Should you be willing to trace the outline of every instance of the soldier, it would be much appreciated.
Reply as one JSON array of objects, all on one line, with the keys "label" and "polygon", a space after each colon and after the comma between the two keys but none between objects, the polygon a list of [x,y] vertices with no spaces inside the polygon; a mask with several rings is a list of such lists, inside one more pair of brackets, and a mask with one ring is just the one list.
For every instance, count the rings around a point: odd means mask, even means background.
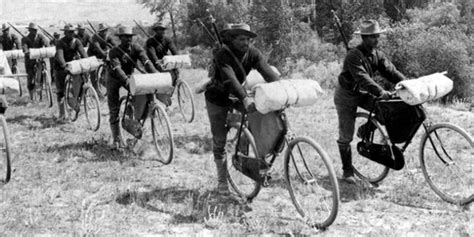
[{"label": "soldier", "polygon": [[[155,32],[155,35],[148,39],[145,44],[145,49],[148,56],[155,66],[159,72],[163,72],[163,69],[161,68],[160,61],[164,56],[168,54],[168,50],[172,55],[177,55],[177,50],[175,45],[169,37],[165,36],[165,32],[167,28],[161,23],[157,23],[152,26],[152,30]],[[171,95],[157,95],[157,98],[165,104],[165,105],[170,106],[171,104]],[[177,69],[173,69],[171,72],[173,79],[173,85],[175,85],[179,72]]]},{"label": "soldier", "polygon": [[338,117],[338,121],[339,137],[337,141],[342,163],[343,175],[343,179],[351,184],[356,182],[353,169],[351,148],[350,144],[353,138],[357,107],[361,107],[369,111],[372,106],[374,98],[389,98],[390,92],[386,91],[378,84],[374,80],[374,76],[377,71],[385,78],[394,83],[398,82],[405,79],[404,75],[400,73],[382,52],[377,50],[380,34],[386,32],[379,27],[378,21],[372,20],[367,20],[362,22],[361,29],[354,34],[360,34],[362,38],[362,43],[348,52],[344,61],[342,71],[339,75],[334,97],[334,101]]},{"label": "soldier", "polygon": [[[100,59],[102,59],[105,63],[108,51],[111,47],[116,46],[112,38],[108,33],[108,27],[101,23],[97,29],[97,33],[92,36],[91,43],[89,47],[87,52],[89,56],[94,56]],[[97,74],[95,73],[90,73],[91,81],[95,90],[98,92],[100,91],[99,88]],[[102,97],[103,95],[99,93],[99,96]]]},{"label": "soldier", "polygon": [[77,29],[76,27],[77,32],[78,33],[74,36],[80,40],[84,48],[89,47],[90,41],[91,43],[91,38],[89,34],[86,32],[86,28],[81,24],[78,24]]},{"label": "soldier", "polygon": [[279,77],[270,67],[259,50],[250,45],[250,40],[258,35],[251,31],[249,25],[245,24],[232,24],[224,31],[224,44],[222,48],[216,51],[214,58],[215,66],[215,72],[210,84],[207,86],[205,94],[206,102],[206,106],[210,122],[212,137],[213,135],[213,153],[217,171],[217,176],[218,184],[217,188],[220,193],[228,193],[227,174],[227,169],[225,161],[226,156],[225,151],[226,138],[228,130],[226,126],[226,119],[228,111],[232,109],[232,101],[228,98],[231,94],[237,97],[240,102],[248,113],[256,111],[254,102],[247,94],[242,85],[251,69],[256,69],[261,73],[265,80],[269,82],[279,80]]},{"label": "soldier", "polygon": [[[9,33],[9,29],[10,27],[5,24],[2,24],[2,35],[0,38],[0,45],[2,49],[2,50],[6,51],[7,50],[20,49],[21,44],[19,39],[15,34],[11,34]],[[17,70],[17,60],[15,59],[9,59],[10,68],[12,69],[12,73],[14,74],[18,73]]]},{"label": "soldier", "polygon": [[[51,82],[54,83],[55,83],[54,68],[54,61],[55,61],[54,57],[49,59],[50,65]],[[60,34],[56,32],[53,33],[53,38],[50,42],[50,46],[56,46],[56,45],[60,38]]]},{"label": "soldier", "polygon": [[117,46],[111,49],[109,53],[109,58],[110,62],[107,68],[107,77],[106,81],[107,85],[107,95],[109,110],[109,119],[112,135],[114,148],[123,148],[124,144],[122,140],[119,124],[119,116],[118,116],[120,107],[119,100],[119,90],[121,86],[129,90],[129,77],[133,72],[139,60],[144,65],[147,72],[152,73],[157,72],[152,63],[147,56],[145,50],[137,44],[132,44],[132,37],[135,35],[130,27],[121,26],[116,34],[120,40],[120,45]]},{"label": "soldier", "polygon": [[35,79],[34,69],[36,60],[30,59],[30,48],[37,48],[46,47],[49,45],[48,41],[44,35],[38,33],[38,26],[32,21],[27,28],[30,33],[21,40],[22,47],[25,57],[24,62],[25,60],[25,68],[27,75],[27,87],[29,91],[30,100],[34,99]]},{"label": "soldier", "polygon": [[[66,24],[62,30],[60,31],[64,31],[64,36],[57,42],[56,47],[56,52],[54,66],[54,72],[56,80],[56,91],[59,110],[59,121],[66,121],[65,110],[65,104],[64,100],[65,92],[65,79],[67,75],[66,63],[72,61],[78,54],[82,58],[86,58],[87,55],[84,49],[80,40],[74,37],[74,27],[70,24]],[[76,91],[82,82],[80,77],[76,77],[73,81],[74,94],[77,95]],[[77,99],[71,99],[67,101],[72,103],[69,105],[77,111],[78,109]]]}]

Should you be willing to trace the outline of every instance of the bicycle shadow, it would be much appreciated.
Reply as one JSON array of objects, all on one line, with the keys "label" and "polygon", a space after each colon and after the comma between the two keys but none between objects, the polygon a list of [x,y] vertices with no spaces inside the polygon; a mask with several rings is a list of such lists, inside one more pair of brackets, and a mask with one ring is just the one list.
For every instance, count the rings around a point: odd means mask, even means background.
[{"label": "bicycle shadow", "polygon": [[190,135],[175,135],[174,138],[175,146],[180,149],[183,148],[189,153],[194,154],[202,154],[207,153],[212,151],[212,139],[210,136]]},{"label": "bicycle shadow", "polygon": [[55,117],[53,116],[47,117],[43,116],[29,115],[18,115],[14,117],[6,117],[7,123],[16,124],[22,125],[27,127],[27,129],[31,130],[47,128],[51,128],[60,126],[64,124]]},{"label": "bicycle shadow", "polygon": [[252,209],[238,198],[230,195],[221,195],[213,190],[208,190],[202,193],[197,189],[190,189],[183,187],[153,188],[141,187],[132,190],[128,190],[119,194],[114,201],[122,205],[130,205],[134,203],[139,206],[153,212],[160,212],[168,214],[172,217],[171,224],[180,224],[213,221],[222,221],[225,219],[233,219],[234,221],[240,219],[246,212],[250,212]]},{"label": "bicycle shadow", "polygon": [[382,193],[382,191],[378,189],[374,186],[367,182],[359,179],[356,180],[356,183],[350,183],[342,179],[338,179],[340,194],[341,203],[342,202],[346,202],[360,200],[370,199],[375,197],[377,193]]},{"label": "bicycle shadow", "polygon": [[51,153],[55,152],[59,153],[61,157],[78,157],[83,160],[87,162],[95,162],[118,161],[121,163],[134,157],[135,155],[134,153],[126,149],[122,150],[115,149],[109,144],[107,140],[103,139],[97,140],[93,139],[87,141],[64,144],[55,144],[46,148],[46,152]]}]

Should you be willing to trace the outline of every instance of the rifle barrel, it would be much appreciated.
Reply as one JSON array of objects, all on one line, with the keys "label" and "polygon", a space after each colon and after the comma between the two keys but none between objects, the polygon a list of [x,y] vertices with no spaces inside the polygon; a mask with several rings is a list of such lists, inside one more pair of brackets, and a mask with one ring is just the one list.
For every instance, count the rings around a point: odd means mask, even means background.
[{"label": "rifle barrel", "polygon": [[21,38],[25,38],[25,36],[14,26],[10,23],[8,22],[9,25],[18,33],[23,37]]}]

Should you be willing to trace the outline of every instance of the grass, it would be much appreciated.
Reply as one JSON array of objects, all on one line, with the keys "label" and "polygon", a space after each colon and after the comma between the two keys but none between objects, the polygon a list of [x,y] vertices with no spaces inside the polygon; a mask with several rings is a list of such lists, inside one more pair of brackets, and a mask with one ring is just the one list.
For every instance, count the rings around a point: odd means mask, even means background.
[{"label": "grass", "polygon": [[[419,133],[406,152],[407,168],[397,172],[391,172],[378,188],[361,185],[350,185],[340,181],[342,203],[335,223],[324,232],[310,228],[300,219],[291,202],[289,194],[283,185],[276,185],[263,189],[252,203],[244,203],[234,196],[222,197],[215,194],[215,167],[212,159],[210,130],[203,95],[196,95],[196,120],[192,123],[184,123],[179,113],[172,109],[170,113],[172,128],[176,142],[176,155],[171,164],[166,167],[157,162],[143,161],[137,154],[112,150],[108,120],[108,110],[105,102],[101,102],[102,120],[100,129],[96,132],[88,131],[83,113],[76,122],[62,125],[56,123],[57,107],[49,108],[43,103],[30,105],[25,103],[26,97],[10,99],[11,105],[6,114],[12,143],[14,171],[10,183],[0,187],[0,233],[7,235],[55,234],[94,235],[140,235],[151,234],[174,235],[205,235],[260,234],[344,236],[351,235],[387,236],[408,235],[416,233],[442,235],[464,231],[473,235],[472,210],[462,208],[441,201],[428,186],[421,175],[417,155]],[[336,114],[332,99],[332,92],[328,92],[316,105],[302,108],[290,108],[287,112],[292,128],[297,134],[312,137],[327,151],[339,178],[342,172],[336,144],[337,133]],[[474,135],[474,115],[469,112],[428,105],[429,114],[434,121],[448,121],[457,123]],[[183,70],[181,76],[194,88],[207,73],[202,70]],[[280,156],[275,163],[277,172],[283,172],[283,160]]]}]

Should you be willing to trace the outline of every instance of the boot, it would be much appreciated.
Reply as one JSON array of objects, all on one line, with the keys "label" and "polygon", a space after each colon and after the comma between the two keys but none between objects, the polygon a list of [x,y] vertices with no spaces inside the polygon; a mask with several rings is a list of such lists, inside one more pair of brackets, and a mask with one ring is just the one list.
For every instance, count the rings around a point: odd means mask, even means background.
[{"label": "boot", "polygon": [[29,97],[31,102],[35,101],[34,100],[34,90],[29,90]]},{"label": "boot", "polygon": [[227,170],[226,161],[223,159],[214,159],[216,165],[217,173],[217,178],[218,182],[217,189],[219,193],[224,194],[228,193],[229,191],[227,180]]},{"label": "boot", "polygon": [[59,114],[58,119],[61,121],[65,121],[66,119],[66,115],[65,111],[66,109],[64,99],[62,99],[58,102]]},{"label": "boot", "polygon": [[110,124],[111,132],[112,132],[113,144],[114,148],[118,149],[123,148],[125,148],[125,145],[122,139],[119,123],[113,123],[115,124]]},{"label": "boot", "polygon": [[343,175],[343,180],[344,180],[349,183],[356,183],[354,172],[352,164],[352,156],[351,149],[350,145],[338,145],[342,163]]}]

